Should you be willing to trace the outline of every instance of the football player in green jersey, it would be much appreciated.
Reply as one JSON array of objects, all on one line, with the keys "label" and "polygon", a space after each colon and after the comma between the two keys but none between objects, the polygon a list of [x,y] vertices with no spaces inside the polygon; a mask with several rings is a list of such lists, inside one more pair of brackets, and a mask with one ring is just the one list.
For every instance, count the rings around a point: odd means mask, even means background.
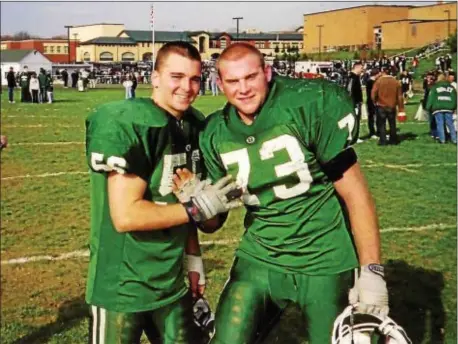
[{"label": "football player in green jersey", "polygon": [[[201,66],[200,54],[190,43],[172,42],[163,46],[158,52],[152,81],[154,88],[152,99],[139,99],[119,101],[103,105],[86,119],[86,153],[91,172],[91,216],[90,257],[86,296],[86,300],[91,307],[92,317],[89,342],[95,344],[138,344],[143,331],[152,342],[167,344],[195,344],[204,341],[202,334],[194,323],[192,307],[192,295],[197,296],[204,292],[205,282],[195,224],[211,227],[217,214],[227,212],[232,206],[223,195],[237,186],[226,177],[213,185],[201,185],[199,194],[185,195],[184,204],[180,204],[172,192],[172,177],[176,168],[185,167],[198,175],[203,172],[198,145],[198,136],[204,124],[204,116],[190,106],[198,94],[200,86]],[[191,293],[185,285],[183,266],[184,252],[187,256]]]},{"label": "football player in green jersey", "polygon": [[[333,322],[349,301],[361,311],[388,314],[388,295],[381,262],[378,223],[374,204],[354,151],[349,145],[355,133],[355,117],[353,105],[345,90],[325,80],[302,80],[273,77],[270,67],[265,65],[262,54],[253,46],[243,43],[234,43],[223,51],[217,63],[220,78],[219,85],[228,99],[226,106],[209,117],[204,131],[201,135],[200,145],[210,179],[217,180],[227,174],[233,175],[244,190],[243,199],[246,207],[245,228],[228,281],[219,300],[215,321],[215,333],[211,344],[229,344],[253,343],[272,324],[288,303],[298,304],[306,319],[309,342],[315,344],[330,343]],[[343,207],[348,211],[351,231],[347,227]],[[353,271],[360,271],[351,292]]]}]

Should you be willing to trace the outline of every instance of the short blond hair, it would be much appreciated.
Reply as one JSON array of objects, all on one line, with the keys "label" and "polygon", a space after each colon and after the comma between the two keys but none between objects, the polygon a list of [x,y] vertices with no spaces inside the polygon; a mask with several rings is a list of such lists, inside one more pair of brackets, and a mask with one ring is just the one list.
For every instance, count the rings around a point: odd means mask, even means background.
[{"label": "short blond hair", "polygon": [[437,77],[437,81],[444,81],[446,79],[444,74],[442,73],[440,73]]},{"label": "short blond hair", "polygon": [[220,73],[220,65],[221,61],[234,61],[242,58],[250,54],[254,55],[258,57],[262,68],[266,67],[265,66],[264,57],[262,53],[258,49],[252,45],[248,43],[242,42],[237,42],[232,44],[225,48],[217,60],[216,67],[219,75]]}]

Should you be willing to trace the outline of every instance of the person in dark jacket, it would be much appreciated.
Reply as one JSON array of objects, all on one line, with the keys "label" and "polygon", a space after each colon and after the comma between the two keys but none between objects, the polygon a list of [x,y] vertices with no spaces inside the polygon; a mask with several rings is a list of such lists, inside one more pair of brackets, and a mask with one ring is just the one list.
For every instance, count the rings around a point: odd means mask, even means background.
[{"label": "person in dark jacket", "polygon": [[369,131],[368,138],[377,138],[379,130],[375,130],[376,109],[371,96],[371,92],[374,84],[378,77],[379,77],[380,73],[379,69],[375,68],[371,70],[370,77],[366,83],[366,99],[367,103],[368,121],[368,127]]},{"label": "person in dark jacket", "polygon": [[23,72],[20,75],[21,98],[21,102],[31,102],[32,100],[29,89],[30,77],[27,66],[24,66]]},{"label": "person in dark jacket", "polygon": [[64,88],[66,88],[68,87],[68,73],[66,69],[65,69],[61,72],[62,80],[63,78]]},{"label": "person in dark jacket", "polygon": [[7,80],[8,94],[9,103],[15,103],[14,100],[14,90],[16,86],[17,88],[16,79],[16,78],[13,67],[10,67],[10,69],[6,77]]},{"label": "person in dark jacket", "polygon": [[135,93],[138,83],[137,79],[134,73],[131,73],[132,81],[131,94],[131,98],[134,99],[135,97]]},{"label": "person in dark jacket", "polygon": [[77,86],[77,84],[79,76],[77,71],[75,70],[73,70],[71,74],[72,84],[71,88],[76,88]]},{"label": "person in dark jacket", "polygon": [[47,80],[46,72],[42,67],[38,76],[40,90],[39,91],[39,101],[40,103],[44,103],[47,101],[46,90],[46,78]]},{"label": "person in dark jacket", "polygon": [[362,62],[356,62],[353,66],[352,70],[347,81],[346,88],[352,98],[356,116],[356,132],[354,138],[354,142],[359,143],[363,141],[359,138],[360,125],[361,119],[361,106],[363,99],[362,93],[361,82],[360,77],[363,70]]}]

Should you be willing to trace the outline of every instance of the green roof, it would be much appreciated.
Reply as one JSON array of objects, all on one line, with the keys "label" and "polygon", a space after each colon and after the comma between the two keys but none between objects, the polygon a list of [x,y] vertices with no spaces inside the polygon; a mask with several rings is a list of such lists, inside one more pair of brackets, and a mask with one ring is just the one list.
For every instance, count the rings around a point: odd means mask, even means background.
[{"label": "green roof", "polygon": [[115,37],[104,36],[100,37],[95,38],[81,43],[81,45],[93,44],[112,45],[116,44],[119,45],[136,45],[136,41],[130,38],[120,37]]},{"label": "green roof", "polygon": [[[192,41],[186,32],[170,31],[155,31],[155,42],[164,42],[179,41],[183,41],[192,42]],[[152,42],[152,31],[134,30],[123,30],[118,36],[124,33],[130,37],[133,40],[137,42]]]},{"label": "green roof", "polygon": [[30,53],[34,51],[34,50],[29,49],[25,50],[1,50],[0,53],[0,58],[1,62],[19,62],[26,56]]},{"label": "green roof", "polygon": [[[298,40],[302,41],[304,35],[300,33],[255,33],[251,34],[245,33],[239,33],[239,40],[246,40],[269,41],[274,41],[278,39],[279,41],[284,40]],[[224,34],[229,35],[233,41],[237,39],[237,33],[216,32],[210,34],[212,39],[217,39]]]}]

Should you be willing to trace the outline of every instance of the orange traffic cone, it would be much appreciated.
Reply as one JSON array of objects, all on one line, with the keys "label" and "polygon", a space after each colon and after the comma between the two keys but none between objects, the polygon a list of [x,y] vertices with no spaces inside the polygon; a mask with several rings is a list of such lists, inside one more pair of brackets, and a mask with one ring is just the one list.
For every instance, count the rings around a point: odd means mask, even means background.
[{"label": "orange traffic cone", "polygon": [[397,118],[399,122],[405,122],[407,120],[406,113],[404,112],[399,112]]}]

